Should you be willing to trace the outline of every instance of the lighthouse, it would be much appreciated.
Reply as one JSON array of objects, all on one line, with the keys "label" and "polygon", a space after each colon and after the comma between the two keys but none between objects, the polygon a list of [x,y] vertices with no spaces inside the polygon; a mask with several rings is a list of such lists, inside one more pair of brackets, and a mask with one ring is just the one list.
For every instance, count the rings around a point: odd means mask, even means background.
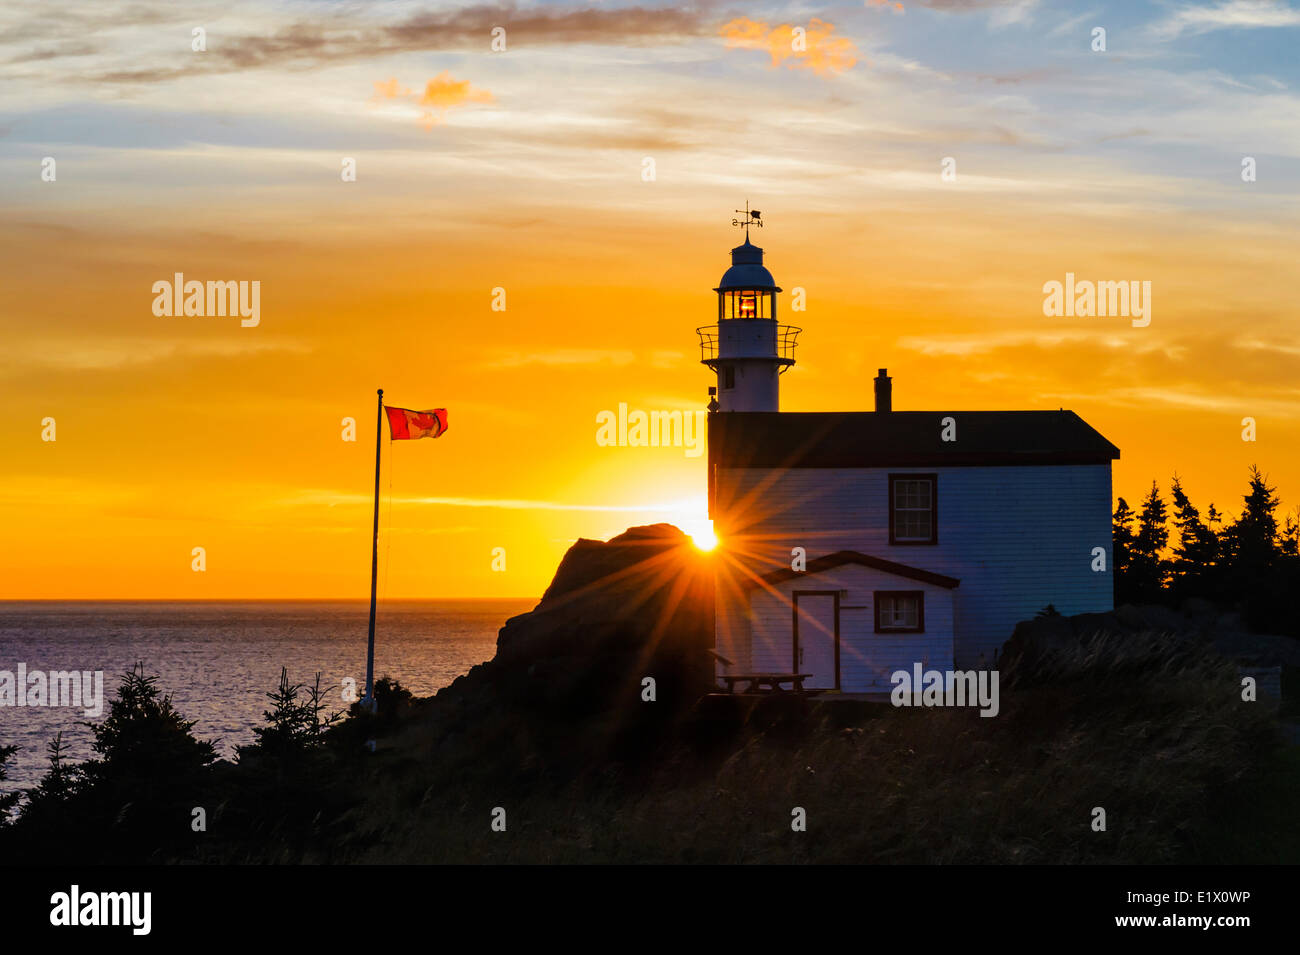
[{"label": "lighthouse", "polygon": [[[1050,603],[1066,616],[1107,612],[1113,607],[1113,579],[1096,568],[1111,566],[1111,463],[1121,452],[1077,415],[1063,409],[1006,411],[895,411],[890,373],[882,367],[874,381],[874,411],[790,412],[779,408],[779,376],[792,365],[798,328],[778,324],[777,286],[748,230],[762,227],[759,212],[732,221],[747,230],[717,288],[717,323],[699,328],[703,362],[716,374],[716,397],[707,416],[707,508],[723,559],[715,560],[714,623],[716,674],[727,690],[783,686],[890,700],[899,674],[973,672],[996,660],[1016,626]],[[867,398],[870,378],[854,374],[850,392]]]},{"label": "lighthouse", "polygon": [[782,292],[763,263],[763,249],[750,243],[748,231],[750,225],[761,226],[760,213],[746,210],[746,218],[735,223],[746,227],[745,242],[731,250],[731,265],[723,275],[717,289],[717,324],[697,328],[701,346],[701,362],[711,368],[717,375],[717,410],[724,412],[779,412],[779,375],[795,363],[793,355],[799,328],[777,323],[777,293]]}]

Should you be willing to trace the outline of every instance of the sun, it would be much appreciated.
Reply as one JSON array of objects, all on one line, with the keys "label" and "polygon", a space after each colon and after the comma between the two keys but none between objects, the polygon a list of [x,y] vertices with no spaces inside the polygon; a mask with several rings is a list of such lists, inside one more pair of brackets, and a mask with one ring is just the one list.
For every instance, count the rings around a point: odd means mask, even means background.
[{"label": "sun", "polygon": [[706,552],[712,551],[718,545],[718,540],[712,528],[712,521],[702,521],[698,526],[683,529],[690,536],[695,547],[701,551]]},{"label": "sun", "polygon": [[695,550],[708,552],[718,546],[718,535],[714,534],[714,523],[706,517],[700,517],[693,515],[682,515],[676,523],[695,546]]},{"label": "sun", "polygon": [[659,518],[674,525],[691,539],[695,548],[702,552],[712,551],[718,546],[719,542],[713,528],[713,522],[709,519],[707,498],[703,494],[691,497],[664,502],[656,508],[663,516]]}]

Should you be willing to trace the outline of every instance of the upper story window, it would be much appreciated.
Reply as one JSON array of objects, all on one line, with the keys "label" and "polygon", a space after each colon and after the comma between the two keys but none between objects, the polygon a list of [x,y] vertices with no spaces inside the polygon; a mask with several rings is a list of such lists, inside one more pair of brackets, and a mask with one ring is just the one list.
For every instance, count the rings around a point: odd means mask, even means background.
[{"label": "upper story window", "polygon": [[890,474],[889,479],[890,544],[937,544],[937,474]]}]

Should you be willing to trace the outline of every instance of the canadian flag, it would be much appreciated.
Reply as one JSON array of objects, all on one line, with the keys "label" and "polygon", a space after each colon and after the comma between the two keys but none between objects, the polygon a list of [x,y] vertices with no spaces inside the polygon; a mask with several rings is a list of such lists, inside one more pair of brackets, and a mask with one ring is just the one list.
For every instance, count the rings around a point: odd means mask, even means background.
[{"label": "canadian flag", "polygon": [[422,438],[427,437],[439,438],[447,429],[448,425],[447,410],[442,408],[418,411],[400,408],[384,406],[390,427],[390,433],[393,440]]}]

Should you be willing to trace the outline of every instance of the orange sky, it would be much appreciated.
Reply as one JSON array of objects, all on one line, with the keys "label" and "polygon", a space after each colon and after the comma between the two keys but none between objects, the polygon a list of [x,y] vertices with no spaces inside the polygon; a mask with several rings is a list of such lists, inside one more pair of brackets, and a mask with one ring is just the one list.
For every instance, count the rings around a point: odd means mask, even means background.
[{"label": "orange sky", "polygon": [[[928,42],[898,33],[933,12],[836,25],[834,36],[857,38],[842,70],[772,67],[766,50],[727,47],[719,18],[686,39],[584,46],[412,57],[406,51],[319,65],[277,64],[129,86],[64,78],[27,106],[5,103],[11,130],[0,165],[9,184],[0,263],[6,305],[0,319],[0,598],[365,597],[368,585],[376,386],[397,406],[449,408],[446,437],[384,447],[380,592],[390,597],[539,595],[570,542],[661,519],[704,531],[705,461],[675,448],[600,448],[595,419],[602,410],[702,408],[711,376],[699,363],[694,327],[714,321],[713,291],[739,235],[727,222],[747,198],[769,222],[755,237],[781,286],[782,319],[803,326],[796,366],[782,378],[783,410],[869,410],[875,369],[889,367],[897,410],[1071,408],[1121,448],[1114,487],[1132,501],[1177,470],[1196,503],[1236,511],[1250,463],[1266,470],[1288,508],[1300,501],[1294,300],[1295,198],[1288,182],[1238,182],[1239,143],[1216,146],[1196,110],[1212,110],[1236,131],[1254,122],[1259,153],[1288,156],[1293,142],[1265,119],[1278,104],[1198,95],[1176,128],[1113,98],[1115,116],[1081,110],[1075,135],[1044,104],[1092,94],[1089,76],[1036,89],[970,80],[981,65],[924,60]],[[1081,278],[1150,280],[1154,317],[1146,329],[1117,318],[1045,318],[1042,285],[1070,271]],[[260,281],[261,321],[153,315],[151,285],[180,271],[188,278]],[[443,72],[483,93],[429,121],[420,99]],[[990,37],[1028,60],[1059,23],[987,26]],[[1133,61],[1104,83],[1160,85],[1159,66]],[[940,158],[957,156],[958,180],[941,182]],[[58,157],[57,182],[39,180],[43,156]],[[387,79],[421,95],[375,97]],[[341,157],[358,159],[357,182],[340,181]],[[788,312],[793,287],[807,289],[807,312]],[[1241,441],[1242,417],[1257,418],[1258,441]],[[1145,130],[1116,145],[1106,125]],[[346,416],[358,420],[356,443],[339,440]],[[207,571],[191,570],[191,548],[206,548]],[[43,418],[56,419],[57,441],[41,441]],[[507,311],[491,310],[493,288],[506,289]],[[1189,149],[1221,164],[1187,167]],[[495,547],[506,548],[506,571],[492,571]],[[645,157],[656,159],[655,181],[642,179]]]}]

